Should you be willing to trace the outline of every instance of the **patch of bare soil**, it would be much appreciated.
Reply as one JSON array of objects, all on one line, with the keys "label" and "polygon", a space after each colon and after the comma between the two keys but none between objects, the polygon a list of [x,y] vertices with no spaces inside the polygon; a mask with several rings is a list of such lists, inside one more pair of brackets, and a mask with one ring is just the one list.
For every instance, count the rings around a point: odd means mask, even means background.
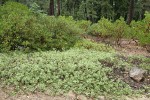
[{"label": "patch of bare soil", "polygon": [[0,88],[0,100],[66,100],[66,97],[62,96],[55,96],[55,97],[40,93],[32,94],[24,95],[26,94],[18,94],[14,96],[12,96],[8,93],[4,92],[4,90]]},{"label": "patch of bare soil", "polygon": [[137,44],[138,43],[132,40],[129,41],[129,40],[122,39],[121,42],[121,46],[120,47],[116,46],[113,47],[119,52],[123,54],[128,56],[129,55],[140,55],[150,57],[150,53],[145,49],[147,48],[142,47]]},{"label": "patch of bare soil", "polygon": [[120,40],[120,46],[116,46],[114,42],[111,41],[107,38],[104,39],[104,38],[94,36],[88,35],[83,35],[84,38],[89,39],[92,41],[98,42],[102,42],[106,44],[106,45],[110,45],[114,47],[116,51],[118,51],[120,53],[128,56],[129,55],[139,55],[146,56],[150,57],[150,52],[147,51],[147,49],[138,45],[138,41],[137,40],[135,41],[131,40],[123,39]]},{"label": "patch of bare soil", "polygon": [[[100,98],[98,99],[87,98],[84,96],[80,95],[76,97],[72,96],[73,95],[75,94],[70,94],[67,96],[55,96],[55,97],[40,93],[25,95],[20,95],[10,96],[6,93],[2,91],[4,90],[0,89],[0,100],[112,100],[110,99],[105,99],[105,98],[104,96],[100,96]],[[123,100],[150,100],[150,98],[145,96],[137,97],[130,97],[124,96],[123,98],[122,96]],[[122,100],[121,98],[119,99]]]},{"label": "patch of bare soil", "polygon": [[102,42],[108,45],[110,45],[114,47],[116,51],[117,51],[122,54],[127,55],[138,55],[149,56],[150,58],[150,53],[146,50],[147,49],[138,45],[138,41],[129,40],[125,39],[121,39],[120,44],[120,46],[116,46],[114,42],[113,44],[109,39],[104,39],[99,37],[89,36],[91,35],[87,35],[83,37],[86,38],[96,42]]}]

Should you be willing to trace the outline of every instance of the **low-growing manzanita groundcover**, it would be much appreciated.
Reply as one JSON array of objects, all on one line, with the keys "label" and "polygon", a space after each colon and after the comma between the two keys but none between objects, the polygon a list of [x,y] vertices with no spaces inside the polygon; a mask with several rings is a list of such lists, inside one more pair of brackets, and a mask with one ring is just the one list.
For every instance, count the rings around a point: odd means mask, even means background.
[{"label": "low-growing manzanita groundcover", "polygon": [[106,66],[106,67],[102,65],[99,61],[102,60],[109,59],[110,62],[114,60],[115,53],[100,52],[98,51],[83,49],[73,49],[66,51],[62,52],[54,51],[40,52],[30,53],[26,54],[17,52],[16,53],[6,54],[0,54],[0,79],[3,84],[13,86],[24,90],[37,91],[44,91],[48,89],[49,89],[55,93],[63,93],[67,92],[71,90],[77,93],[81,94],[85,94],[89,96],[94,96],[107,93],[108,94],[119,95],[126,94],[130,94],[132,90],[129,86],[120,80],[119,79],[114,81],[114,80],[109,78],[107,74],[110,74],[112,71],[112,69]]}]

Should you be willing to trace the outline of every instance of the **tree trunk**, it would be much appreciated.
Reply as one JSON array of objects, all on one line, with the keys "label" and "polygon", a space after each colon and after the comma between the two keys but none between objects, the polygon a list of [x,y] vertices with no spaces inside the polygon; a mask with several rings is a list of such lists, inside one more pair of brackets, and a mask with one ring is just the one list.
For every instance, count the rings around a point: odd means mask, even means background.
[{"label": "tree trunk", "polygon": [[129,0],[129,5],[127,18],[127,24],[130,24],[133,18],[134,10],[134,0]]},{"label": "tree trunk", "polygon": [[84,16],[86,19],[87,20],[88,20],[87,7],[87,0],[84,0],[85,6],[84,12]]},{"label": "tree trunk", "polygon": [[60,14],[60,0],[57,0],[57,4],[58,8],[57,16],[61,15]]},{"label": "tree trunk", "polygon": [[146,11],[150,11],[150,9],[146,9],[149,8],[150,8],[150,7],[147,6],[150,2],[147,1],[149,0],[142,0],[143,8],[142,9],[141,18],[144,19],[145,15],[144,16],[145,12]]},{"label": "tree trunk", "polygon": [[0,5],[2,5],[6,2],[3,0],[1,2],[0,0]]},{"label": "tree trunk", "polygon": [[49,10],[48,15],[53,16],[54,14],[54,0],[50,0],[49,6]]}]

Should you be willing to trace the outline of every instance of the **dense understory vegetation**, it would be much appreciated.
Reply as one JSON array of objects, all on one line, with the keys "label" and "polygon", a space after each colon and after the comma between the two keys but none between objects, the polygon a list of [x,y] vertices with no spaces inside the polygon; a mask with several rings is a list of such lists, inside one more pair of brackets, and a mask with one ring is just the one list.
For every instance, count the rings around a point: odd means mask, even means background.
[{"label": "dense understory vegetation", "polygon": [[[117,78],[117,80],[113,77],[108,76],[113,73],[113,68],[116,67],[118,68],[123,67],[129,68],[132,67],[132,60],[139,59],[142,63],[138,65],[145,69],[150,70],[149,62],[150,60],[149,58],[139,57],[129,57],[128,61],[123,61],[117,58],[115,51],[112,47],[101,43],[96,43],[86,39],[82,39],[81,35],[88,34],[100,37],[105,41],[105,40],[109,39],[109,43],[115,42],[115,44],[120,45],[120,39],[129,39],[138,40],[139,45],[147,48],[150,47],[150,13],[145,13],[145,18],[140,21],[133,21],[128,26],[122,17],[114,22],[105,18],[103,18],[96,23],[92,23],[89,21],[84,20],[80,21],[76,21],[71,17],[66,17],[62,16],[56,17],[52,16],[48,16],[37,11],[33,8],[29,8],[21,4],[13,2],[9,2],[0,7],[0,72],[0,77],[1,85],[5,85],[12,86],[16,89],[27,91],[44,91],[48,90],[60,94],[67,92],[71,90],[79,94],[84,94],[88,96],[95,96],[108,94],[113,95],[127,95],[132,94],[133,91],[129,85]],[[109,62],[114,64],[110,67],[101,63],[104,60]],[[7,51],[14,51],[16,52],[6,52]],[[20,51],[25,51],[29,53],[26,53]],[[30,51],[36,51],[31,53]]]},{"label": "dense understory vegetation", "polygon": [[148,46],[150,43],[150,14],[147,12],[145,15],[145,19],[135,22],[137,21],[132,21],[130,25],[127,25],[123,18],[122,17],[114,22],[112,24],[111,20],[110,20],[103,18],[97,23],[90,26],[88,31],[86,32],[93,35],[99,36],[105,39],[108,38],[110,39],[110,43],[111,42],[115,41],[116,43],[116,44],[120,45],[120,40],[123,38],[130,39],[139,40],[139,44],[143,46]]},{"label": "dense understory vegetation", "polygon": [[79,36],[77,36],[81,33],[81,29],[76,26],[78,25],[75,25],[75,21],[70,17],[71,18],[66,18],[62,16],[61,16],[57,18],[48,16],[43,14],[37,13],[34,12],[30,10],[25,6],[21,4],[12,2],[9,2],[2,6],[1,5],[0,12],[0,48],[2,48],[0,51],[5,51],[21,49],[22,50],[50,50],[55,49],[60,50],[67,49],[73,46],[75,43],[79,38]]},{"label": "dense understory vegetation", "polygon": [[[139,57],[130,57],[129,56],[127,60],[118,59],[120,58],[116,57],[116,53],[91,50],[83,49],[73,49],[62,52],[56,51],[50,51],[30,53],[25,54],[21,52],[15,52],[7,54],[5,53],[1,53],[0,56],[0,77],[1,85],[13,86],[16,90],[20,90],[25,92],[28,91],[34,92],[37,91],[49,91],[50,94],[62,94],[67,92],[71,90],[78,94],[82,94],[92,97],[90,96],[107,95],[112,95],[117,96],[126,95],[130,95],[134,92],[135,93],[130,86],[121,80],[115,78],[113,71],[114,68],[121,68],[130,69],[133,65],[133,61],[137,59],[138,59],[142,62],[139,66],[142,68],[149,70],[150,66],[149,67],[150,60],[149,58]],[[112,66],[109,65],[112,64]]]},{"label": "dense understory vegetation", "polygon": [[130,25],[127,25],[123,18],[122,17],[114,22],[110,20],[103,18],[96,23],[92,24],[91,23],[90,21],[75,21],[72,17],[68,17],[60,16],[56,18],[57,17],[51,17],[40,13],[33,10],[35,9],[29,9],[25,6],[21,4],[13,2],[9,2],[4,5],[0,7],[0,44],[1,52],[3,51],[16,50],[20,50],[20,49],[25,51],[32,50],[54,50],[52,49],[60,50],[64,50],[74,46],[77,41],[78,41],[80,37],[78,36],[81,34],[88,34],[95,35],[101,37],[105,39],[109,38],[110,42],[110,43],[114,42],[118,45],[120,45],[120,40],[123,38],[138,40],[140,45],[147,47],[149,47],[150,41],[150,14],[147,12],[144,19],[140,21],[132,21]]},{"label": "dense understory vegetation", "polygon": [[107,68],[103,67],[99,61],[102,60],[108,59],[113,62],[114,56],[115,54],[111,53],[101,52],[91,50],[81,49],[82,50],[76,49],[75,49],[67,51],[63,52],[57,52],[53,51],[49,52],[38,52],[26,54],[18,53],[13,53],[10,55],[5,54],[1,54],[0,59],[1,63],[0,66],[1,74],[0,72],[0,77],[2,82],[8,85],[12,85],[17,88],[22,88],[20,89],[26,90],[27,89],[31,91],[40,90],[44,90],[49,89],[54,92],[54,91],[58,93],[69,92],[67,91],[72,90],[76,92],[81,94],[82,93],[87,95],[92,96],[105,93],[118,95],[131,93],[131,90],[128,85],[127,85],[119,80],[114,81],[113,79],[109,79],[107,76],[108,73],[111,73],[112,69],[107,67]]}]

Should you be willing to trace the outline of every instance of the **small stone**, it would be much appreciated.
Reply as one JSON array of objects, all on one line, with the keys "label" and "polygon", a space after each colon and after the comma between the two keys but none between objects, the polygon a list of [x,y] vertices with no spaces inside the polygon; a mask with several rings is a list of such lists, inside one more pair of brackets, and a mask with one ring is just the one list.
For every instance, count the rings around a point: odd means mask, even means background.
[{"label": "small stone", "polygon": [[88,100],[86,96],[82,95],[78,95],[77,98],[77,100]]},{"label": "small stone", "polygon": [[100,100],[105,100],[105,96],[98,96],[97,99]]},{"label": "small stone", "polygon": [[69,92],[66,97],[66,100],[76,100],[76,95],[73,91],[69,91]]},{"label": "small stone", "polygon": [[137,67],[134,67],[130,70],[129,75],[134,81],[139,82],[144,78],[144,76],[145,70],[141,69]]}]

